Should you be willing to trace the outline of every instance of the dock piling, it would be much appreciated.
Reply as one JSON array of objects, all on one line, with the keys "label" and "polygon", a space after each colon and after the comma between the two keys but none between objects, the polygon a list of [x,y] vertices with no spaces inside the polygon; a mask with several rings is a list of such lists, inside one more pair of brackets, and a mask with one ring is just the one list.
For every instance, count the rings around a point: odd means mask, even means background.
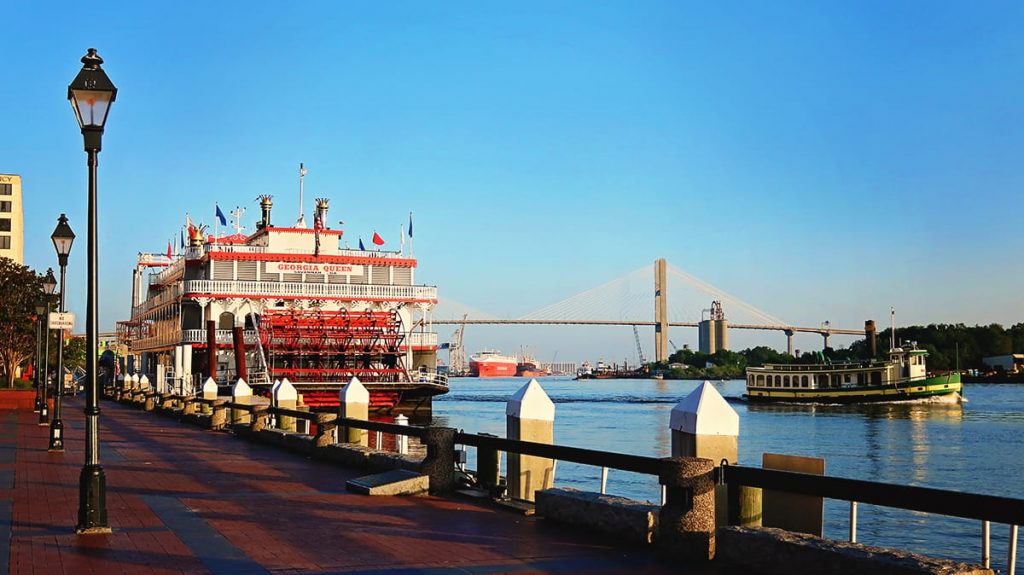
[{"label": "dock piling", "polygon": [[[555,406],[536,379],[531,379],[528,383],[518,390],[507,403],[506,412],[506,436],[510,439],[553,444],[553,425],[555,414]],[[537,490],[553,487],[555,467],[553,459],[508,453],[508,492],[510,497],[532,501]]]}]

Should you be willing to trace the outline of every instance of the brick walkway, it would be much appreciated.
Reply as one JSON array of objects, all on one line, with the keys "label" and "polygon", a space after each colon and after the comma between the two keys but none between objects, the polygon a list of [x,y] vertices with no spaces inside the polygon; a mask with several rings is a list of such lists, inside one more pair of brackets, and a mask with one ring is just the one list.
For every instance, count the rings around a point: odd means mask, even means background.
[{"label": "brick walkway", "polygon": [[65,405],[66,451],[63,455],[46,452],[48,428],[38,426],[36,413],[0,412],[0,554],[9,553],[9,561],[0,563],[0,573],[128,574],[200,573],[237,574],[276,573],[444,574],[459,573],[680,573],[679,568],[658,561],[646,550],[618,548],[542,521],[457,500],[434,498],[373,498],[346,493],[344,484],[355,472],[229,436],[186,426],[169,419],[106,402],[101,404],[101,458],[107,477],[107,505],[112,535],[75,536],[78,499],[78,477],[83,461],[84,422],[81,399],[71,399]]}]

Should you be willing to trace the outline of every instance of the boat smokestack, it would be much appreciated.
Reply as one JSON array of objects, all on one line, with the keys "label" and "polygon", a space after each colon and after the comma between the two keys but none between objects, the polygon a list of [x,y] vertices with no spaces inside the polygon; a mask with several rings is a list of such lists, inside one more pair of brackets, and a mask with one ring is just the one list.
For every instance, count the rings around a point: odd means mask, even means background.
[{"label": "boat smokestack", "polygon": [[326,225],[329,206],[329,199],[325,198],[316,198],[316,208],[314,216],[314,229],[327,229]]},{"label": "boat smokestack", "polygon": [[865,332],[867,347],[868,358],[871,359],[875,358],[877,354],[877,344],[876,329],[874,320],[865,320]]},{"label": "boat smokestack", "polygon": [[271,223],[271,211],[273,203],[271,195],[263,195],[258,197],[260,201],[260,206],[262,213],[261,221],[257,223],[257,228],[262,229],[270,227]]}]

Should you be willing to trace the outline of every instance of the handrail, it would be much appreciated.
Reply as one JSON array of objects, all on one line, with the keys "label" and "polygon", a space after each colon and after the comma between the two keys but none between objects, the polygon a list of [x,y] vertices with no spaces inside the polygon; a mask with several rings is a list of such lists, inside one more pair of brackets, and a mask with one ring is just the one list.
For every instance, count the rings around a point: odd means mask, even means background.
[{"label": "handrail", "polygon": [[658,476],[661,466],[661,459],[657,458],[574,447],[564,446],[458,432],[455,437],[456,443],[500,450],[507,452],[543,457],[556,460],[654,475]]},{"label": "handrail", "polygon": [[1019,524],[1024,516],[1024,500],[997,496],[967,493],[942,489],[877,482],[734,465],[727,465],[723,469],[722,478],[726,483],[829,498],[964,518],[1003,523],[1012,525]]}]

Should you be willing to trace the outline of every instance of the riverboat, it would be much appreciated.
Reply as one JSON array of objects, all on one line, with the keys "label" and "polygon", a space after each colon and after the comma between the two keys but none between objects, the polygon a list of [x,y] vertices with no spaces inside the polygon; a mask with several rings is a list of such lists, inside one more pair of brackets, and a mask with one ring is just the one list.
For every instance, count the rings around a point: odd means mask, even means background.
[{"label": "riverboat", "polygon": [[[244,378],[257,393],[268,394],[273,383],[287,378],[302,396],[305,405],[327,409],[338,404],[338,391],[355,376],[370,392],[371,409],[378,411],[428,411],[433,396],[448,392],[447,376],[437,373],[437,335],[432,329],[432,310],[438,300],[437,287],[414,284],[417,259],[397,251],[352,249],[340,242],[344,231],[327,226],[328,199],[317,199],[313,228],[307,228],[301,216],[293,227],[278,227],[271,224],[272,197],[259,197],[262,217],[251,236],[241,232],[241,209],[233,211],[235,234],[207,238],[204,227],[188,222],[188,245],[178,254],[141,253],[134,271],[131,319],[117,323],[119,339],[130,348],[130,370],[147,374],[151,380],[175,389],[196,390],[209,376],[225,386]],[[143,287],[143,271],[154,268],[146,283]]]},{"label": "riverboat", "polygon": [[747,367],[746,399],[751,402],[840,403],[894,402],[930,398],[939,398],[957,401],[961,399],[961,379],[959,373],[927,374],[925,361],[928,351],[912,346],[892,348],[888,360],[868,360],[857,362],[810,364],[767,364],[762,367]]}]

